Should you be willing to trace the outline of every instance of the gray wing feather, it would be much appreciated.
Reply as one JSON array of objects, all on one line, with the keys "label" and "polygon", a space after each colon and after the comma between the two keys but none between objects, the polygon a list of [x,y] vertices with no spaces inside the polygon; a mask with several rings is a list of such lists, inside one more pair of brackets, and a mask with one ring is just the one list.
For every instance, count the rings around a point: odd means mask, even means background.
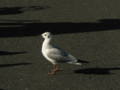
[{"label": "gray wing feather", "polygon": [[66,53],[63,49],[56,47],[58,48],[55,48],[49,49],[48,54],[47,52],[48,57],[54,60],[59,63],[69,62],[68,56],[67,51]]}]

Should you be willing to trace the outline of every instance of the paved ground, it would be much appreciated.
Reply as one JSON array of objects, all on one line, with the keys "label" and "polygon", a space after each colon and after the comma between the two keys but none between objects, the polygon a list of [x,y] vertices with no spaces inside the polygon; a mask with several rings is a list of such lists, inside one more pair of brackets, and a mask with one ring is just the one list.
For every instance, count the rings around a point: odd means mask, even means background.
[{"label": "paved ground", "polygon": [[[68,90],[120,90],[120,60],[119,62],[120,56],[120,39],[119,35],[120,31],[120,14],[119,10],[120,10],[119,0],[111,0],[107,1],[103,0],[98,1],[96,0],[60,0],[56,2],[56,0],[23,0],[25,1],[19,0],[15,1],[11,0],[2,0],[0,4],[0,48],[1,46],[0,53],[0,90],[49,90],[63,90],[61,89]],[[83,61],[87,61],[91,63],[80,66],[71,65],[67,64],[63,64],[59,66],[60,70],[54,75],[49,75],[46,73],[51,72],[52,64],[43,57],[41,53],[41,47],[43,39],[38,35],[46,31],[51,31],[54,35],[54,41],[55,45],[58,45],[77,58]]]}]

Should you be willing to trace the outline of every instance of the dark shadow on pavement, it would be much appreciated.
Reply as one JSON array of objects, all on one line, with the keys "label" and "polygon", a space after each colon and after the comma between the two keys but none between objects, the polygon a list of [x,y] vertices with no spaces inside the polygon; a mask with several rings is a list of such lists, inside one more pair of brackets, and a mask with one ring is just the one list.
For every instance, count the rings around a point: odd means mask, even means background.
[{"label": "dark shadow on pavement", "polygon": [[10,55],[19,54],[28,53],[26,52],[12,52],[0,51],[0,55]]},{"label": "dark shadow on pavement", "polygon": [[91,74],[102,75],[106,75],[113,74],[115,73],[110,73],[111,70],[120,70],[120,68],[86,68],[88,69],[83,69],[75,70],[74,72],[78,74]]},{"label": "dark shadow on pavement", "polygon": [[85,22],[75,23],[67,22],[51,23],[42,23],[41,21],[37,20],[0,20],[0,37],[22,37],[31,36],[35,36],[44,32],[48,31],[54,34],[59,34],[74,33],[87,32],[98,31],[113,30],[120,29],[120,19],[102,19],[97,21],[100,21],[95,23],[91,22]]},{"label": "dark shadow on pavement", "polygon": [[29,65],[33,63],[17,63],[15,64],[0,64],[0,68],[3,67],[7,67],[18,66],[25,65]]},{"label": "dark shadow on pavement", "polygon": [[80,60],[81,59],[77,59],[79,63],[84,63],[82,64],[86,63],[90,63],[91,62]]},{"label": "dark shadow on pavement", "polygon": [[0,8],[0,15],[8,15],[21,14],[27,11],[33,11],[47,9],[51,7],[45,6],[25,6],[23,7],[4,7]]}]

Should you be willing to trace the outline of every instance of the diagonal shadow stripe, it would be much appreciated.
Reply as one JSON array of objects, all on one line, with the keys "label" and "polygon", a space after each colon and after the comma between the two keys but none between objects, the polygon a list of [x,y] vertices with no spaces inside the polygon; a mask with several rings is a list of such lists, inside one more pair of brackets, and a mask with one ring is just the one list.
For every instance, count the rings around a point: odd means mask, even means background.
[{"label": "diagonal shadow stripe", "polygon": [[7,67],[18,66],[25,65],[29,65],[33,63],[16,63],[14,64],[2,64],[1,63],[0,68],[3,67]]},{"label": "diagonal shadow stripe", "polygon": [[0,51],[0,55],[10,55],[19,54],[28,53],[26,52],[12,52]]},{"label": "diagonal shadow stripe", "polygon": [[49,23],[42,23],[41,21],[35,20],[37,21],[33,20],[34,21],[30,20],[25,21],[27,20],[0,20],[0,37],[20,37],[31,36],[35,36],[44,32],[48,31],[52,33],[53,34],[59,34],[74,33],[87,32],[91,32],[96,31],[96,32],[100,31],[113,30],[120,29],[120,19],[102,19],[97,21],[100,21],[98,22],[78,22],[80,23],[65,22]]}]

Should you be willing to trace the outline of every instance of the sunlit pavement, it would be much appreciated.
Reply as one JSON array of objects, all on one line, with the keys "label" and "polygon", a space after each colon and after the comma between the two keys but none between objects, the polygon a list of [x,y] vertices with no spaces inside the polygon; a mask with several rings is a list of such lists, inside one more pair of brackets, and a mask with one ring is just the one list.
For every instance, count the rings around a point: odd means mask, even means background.
[{"label": "sunlit pavement", "polygon": [[[54,0],[23,0],[25,1],[19,0],[15,1],[11,0],[4,0],[6,1],[1,1],[0,6],[0,48],[1,46],[0,53],[0,90],[49,90],[63,90],[61,89],[68,90],[119,90],[120,86],[120,60],[119,62],[120,56],[120,39],[119,35],[120,31],[120,11],[119,13],[120,8],[119,1],[115,1],[111,0],[107,1],[101,0],[102,1],[92,0],[62,0],[58,1]],[[67,64],[61,64],[59,67],[60,70],[54,75],[48,75],[48,73],[52,71],[53,65],[44,58],[41,53],[41,48],[43,40],[40,35],[42,33],[46,31],[49,31],[54,34],[54,44],[64,49],[69,53],[81,60],[89,62],[89,63],[78,66]]]}]

